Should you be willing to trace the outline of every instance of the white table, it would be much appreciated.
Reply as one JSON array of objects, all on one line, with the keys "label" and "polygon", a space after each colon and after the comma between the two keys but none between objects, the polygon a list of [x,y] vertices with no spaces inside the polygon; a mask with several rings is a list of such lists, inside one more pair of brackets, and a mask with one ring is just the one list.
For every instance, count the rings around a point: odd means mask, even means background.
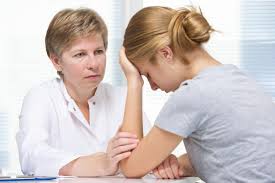
[{"label": "white table", "polygon": [[119,177],[100,177],[96,178],[81,178],[63,179],[57,180],[58,183],[202,183],[199,179],[195,177],[191,177],[180,179],[174,180],[162,179],[158,179],[150,177],[145,177],[141,179],[130,179]]},{"label": "white table", "polygon": [[15,183],[13,182],[22,183],[203,183],[199,178],[195,177],[191,177],[180,179],[171,180],[167,179],[157,179],[152,176],[146,176],[141,179],[129,179],[119,176],[103,176],[105,177],[100,177],[90,178],[92,177],[86,178],[59,178],[49,181],[44,181],[46,180],[40,181],[20,181],[4,182],[7,183]]}]

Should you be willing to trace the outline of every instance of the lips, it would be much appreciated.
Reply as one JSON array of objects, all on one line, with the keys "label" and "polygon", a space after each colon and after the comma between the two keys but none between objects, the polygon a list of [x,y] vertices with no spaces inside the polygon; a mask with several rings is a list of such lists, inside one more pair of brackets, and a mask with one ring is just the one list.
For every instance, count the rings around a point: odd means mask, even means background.
[{"label": "lips", "polygon": [[96,74],[92,75],[90,75],[85,77],[85,79],[95,79],[100,77],[100,75]]}]

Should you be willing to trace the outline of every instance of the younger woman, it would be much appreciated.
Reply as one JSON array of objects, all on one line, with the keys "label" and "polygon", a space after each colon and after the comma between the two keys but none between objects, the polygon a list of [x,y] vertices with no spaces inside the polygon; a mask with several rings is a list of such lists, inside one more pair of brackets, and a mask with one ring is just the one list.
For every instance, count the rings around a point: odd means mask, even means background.
[{"label": "younger woman", "polygon": [[[202,48],[202,44],[208,41],[213,30],[203,15],[192,9],[184,8],[177,10],[165,7],[147,7],[136,13],[130,21],[125,33],[123,46],[126,48],[121,50],[121,65],[127,78],[128,86],[127,98],[123,123],[121,130],[137,134],[141,141],[128,159],[122,160],[120,164],[123,173],[128,177],[141,177],[153,169],[163,178],[178,178],[180,170],[184,176],[198,176],[205,181],[210,183],[221,182],[275,182],[275,106],[270,96],[267,96],[259,86],[238,68],[232,65],[223,65]],[[140,75],[146,76],[153,90],[160,89],[166,92],[174,92],[162,109],[157,118],[154,126],[147,136],[142,137],[142,118],[141,97],[143,81]],[[173,163],[169,163],[170,154],[183,139],[187,153],[181,156]],[[178,163],[180,168],[174,168]]]}]

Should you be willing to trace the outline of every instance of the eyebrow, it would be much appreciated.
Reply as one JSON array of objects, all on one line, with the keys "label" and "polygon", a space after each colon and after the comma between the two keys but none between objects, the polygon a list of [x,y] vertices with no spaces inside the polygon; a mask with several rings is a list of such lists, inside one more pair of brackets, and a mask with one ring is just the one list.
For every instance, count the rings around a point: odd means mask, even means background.
[{"label": "eyebrow", "polygon": [[103,46],[98,46],[100,47],[96,47],[96,49],[105,49],[105,47]]},{"label": "eyebrow", "polygon": [[[74,50],[71,50],[72,54],[73,53],[81,51],[86,51],[86,49],[78,48]],[[105,49],[105,47],[103,46],[99,46],[95,48],[95,50],[102,49],[106,50]]]}]

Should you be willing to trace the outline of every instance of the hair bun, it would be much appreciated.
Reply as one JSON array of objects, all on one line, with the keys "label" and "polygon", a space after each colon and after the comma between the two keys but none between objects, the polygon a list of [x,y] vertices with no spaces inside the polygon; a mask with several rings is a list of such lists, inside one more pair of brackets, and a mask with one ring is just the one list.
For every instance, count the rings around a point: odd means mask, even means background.
[{"label": "hair bun", "polygon": [[183,25],[186,33],[189,38],[193,41],[200,44],[208,41],[210,37],[210,34],[212,31],[213,30],[207,21],[202,14],[198,12],[194,9],[191,9],[189,13],[187,13],[185,18],[183,22]]},{"label": "hair bun", "polygon": [[213,30],[207,21],[202,14],[195,9],[196,8],[190,7],[192,8],[184,8],[177,10],[173,17],[172,18],[169,25],[169,29],[172,45],[175,47],[179,47],[188,49],[200,44],[208,41],[210,37],[210,35]]}]

